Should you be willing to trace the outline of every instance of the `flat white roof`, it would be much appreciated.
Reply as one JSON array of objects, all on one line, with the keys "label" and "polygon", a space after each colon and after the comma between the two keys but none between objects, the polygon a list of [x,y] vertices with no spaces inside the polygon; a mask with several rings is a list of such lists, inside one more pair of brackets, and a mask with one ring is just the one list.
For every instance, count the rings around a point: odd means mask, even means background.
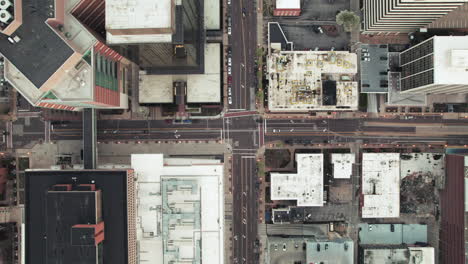
[{"label": "flat white roof", "polygon": [[172,24],[172,0],[124,0],[126,1],[118,0],[105,0],[106,24],[106,29],[132,29],[155,28],[171,28]]},{"label": "flat white roof", "polygon": [[217,0],[204,0],[204,16],[205,26],[207,30],[217,30],[221,29],[221,19],[220,14],[221,14],[220,10],[221,6],[220,5],[221,1]]},{"label": "flat white roof", "polygon": [[407,263],[430,264],[434,264],[435,262],[434,247],[409,247],[407,248],[366,248],[363,253],[364,257],[363,262],[364,264],[385,263]]},{"label": "flat white roof", "polygon": [[173,263],[180,263],[188,261],[196,263],[224,263],[224,220],[223,164],[219,160],[199,159],[164,158],[162,154],[133,154],[131,158],[131,164],[136,176],[136,203],[138,259],[142,262],[155,263],[161,260],[163,264]]},{"label": "flat white roof", "polygon": [[[174,0],[128,0],[124,1],[118,0],[106,0],[105,3],[107,39],[106,40],[108,44],[143,43],[169,43],[172,39],[172,22],[174,14],[172,7]],[[113,34],[109,30],[123,30],[126,29],[166,29],[163,33],[143,34]]]},{"label": "flat white roof", "polygon": [[279,9],[300,9],[300,0],[276,0],[276,8]]},{"label": "flat white roof", "polygon": [[468,36],[434,36],[434,84],[468,84],[468,78],[465,76],[468,69],[467,62],[468,64]]},{"label": "flat white roof", "polygon": [[352,174],[352,166],[355,162],[355,154],[351,153],[347,153],[343,154],[339,153],[333,153],[331,156],[333,167],[333,177],[336,179],[347,179],[351,178]]},{"label": "flat white roof", "polygon": [[364,196],[364,201],[362,209],[362,218],[378,218],[399,217],[400,197],[400,157],[399,153],[363,153],[362,162],[362,193]]},{"label": "flat white roof", "polygon": [[187,75],[187,103],[217,103],[221,102],[221,47],[219,43],[207,43],[205,46],[205,74],[195,74]]},{"label": "flat white roof", "polygon": [[174,99],[174,93],[173,84],[174,80],[172,75],[148,75],[140,72],[139,79],[139,103],[173,103]]},{"label": "flat white roof", "polygon": [[297,206],[323,206],[324,201],[323,200],[323,154],[296,154],[297,172],[296,174],[277,173],[271,173],[271,200],[297,200]]},{"label": "flat white roof", "polygon": [[[358,86],[354,79],[357,72],[357,54],[344,51],[276,51],[267,56],[267,61],[268,77],[270,85],[268,96],[268,107],[270,111],[301,111],[328,110],[341,111],[357,110],[358,104]],[[324,86],[324,80],[330,81],[331,86]],[[336,98],[336,102],[332,102],[331,98]]]}]

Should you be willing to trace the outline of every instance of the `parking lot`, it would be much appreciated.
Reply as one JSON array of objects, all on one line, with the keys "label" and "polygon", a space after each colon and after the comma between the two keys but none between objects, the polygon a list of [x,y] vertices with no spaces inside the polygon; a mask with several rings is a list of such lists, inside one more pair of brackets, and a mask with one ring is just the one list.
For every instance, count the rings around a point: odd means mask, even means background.
[{"label": "parking lot", "polygon": [[[265,23],[270,22],[278,22],[283,30],[284,34],[288,40],[294,43],[294,50],[332,50],[349,50],[350,34],[344,31],[342,27],[336,24],[336,14],[342,10],[350,10],[350,2],[346,0],[302,0],[301,16],[296,17],[278,17],[270,16],[266,17]],[[270,0],[269,3],[274,6]]]},{"label": "parking lot", "polygon": [[327,21],[335,21],[336,13],[342,10],[350,10],[350,1],[346,0],[304,0],[301,14],[300,19],[312,20]]},{"label": "parking lot", "polygon": [[[307,50],[311,49],[313,50],[317,48],[320,50],[329,50],[333,48],[336,50],[348,50],[348,47],[350,39],[349,33],[344,32],[342,28],[334,23],[327,23],[327,25],[322,25],[315,23],[308,23],[294,24],[290,23],[286,24],[280,23],[281,26],[288,40],[294,42],[294,50]],[[319,25],[322,29],[323,33],[316,33],[316,28]]]}]

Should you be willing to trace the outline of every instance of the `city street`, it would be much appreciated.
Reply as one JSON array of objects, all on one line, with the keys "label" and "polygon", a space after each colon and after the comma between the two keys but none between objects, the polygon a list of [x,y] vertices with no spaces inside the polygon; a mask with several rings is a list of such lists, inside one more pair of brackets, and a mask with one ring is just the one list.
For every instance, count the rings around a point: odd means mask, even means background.
[{"label": "city street", "polygon": [[257,25],[256,14],[256,7],[254,1],[240,0],[242,1],[232,1],[228,14],[232,19],[232,34],[229,38],[230,44],[232,51],[232,104],[229,104],[229,111],[245,111],[253,108],[255,97],[255,71],[254,67],[255,53],[257,45],[257,34],[256,29]]}]

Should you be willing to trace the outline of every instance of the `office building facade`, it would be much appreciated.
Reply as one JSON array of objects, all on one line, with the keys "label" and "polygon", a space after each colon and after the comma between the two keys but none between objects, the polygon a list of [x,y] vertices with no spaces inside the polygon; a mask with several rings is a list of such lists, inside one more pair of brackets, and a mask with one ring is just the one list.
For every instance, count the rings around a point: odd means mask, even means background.
[{"label": "office building facade", "polygon": [[424,28],[435,21],[460,7],[468,1],[464,0],[364,0],[363,7],[363,31],[367,33],[388,32],[402,32],[404,33],[414,31],[420,28]]}]

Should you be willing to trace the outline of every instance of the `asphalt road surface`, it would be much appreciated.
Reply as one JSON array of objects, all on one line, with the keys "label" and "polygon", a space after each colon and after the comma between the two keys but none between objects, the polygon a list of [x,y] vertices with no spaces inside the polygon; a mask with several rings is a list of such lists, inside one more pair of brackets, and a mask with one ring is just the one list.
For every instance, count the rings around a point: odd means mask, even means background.
[{"label": "asphalt road surface", "polygon": [[257,44],[256,40],[257,36],[257,32],[256,9],[254,1],[245,0],[233,1],[227,14],[231,16],[232,22],[232,35],[228,37],[232,52],[232,104],[229,104],[229,111],[245,111],[251,109],[252,105],[251,102],[254,98],[255,88],[254,89],[255,82],[254,63]]}]

